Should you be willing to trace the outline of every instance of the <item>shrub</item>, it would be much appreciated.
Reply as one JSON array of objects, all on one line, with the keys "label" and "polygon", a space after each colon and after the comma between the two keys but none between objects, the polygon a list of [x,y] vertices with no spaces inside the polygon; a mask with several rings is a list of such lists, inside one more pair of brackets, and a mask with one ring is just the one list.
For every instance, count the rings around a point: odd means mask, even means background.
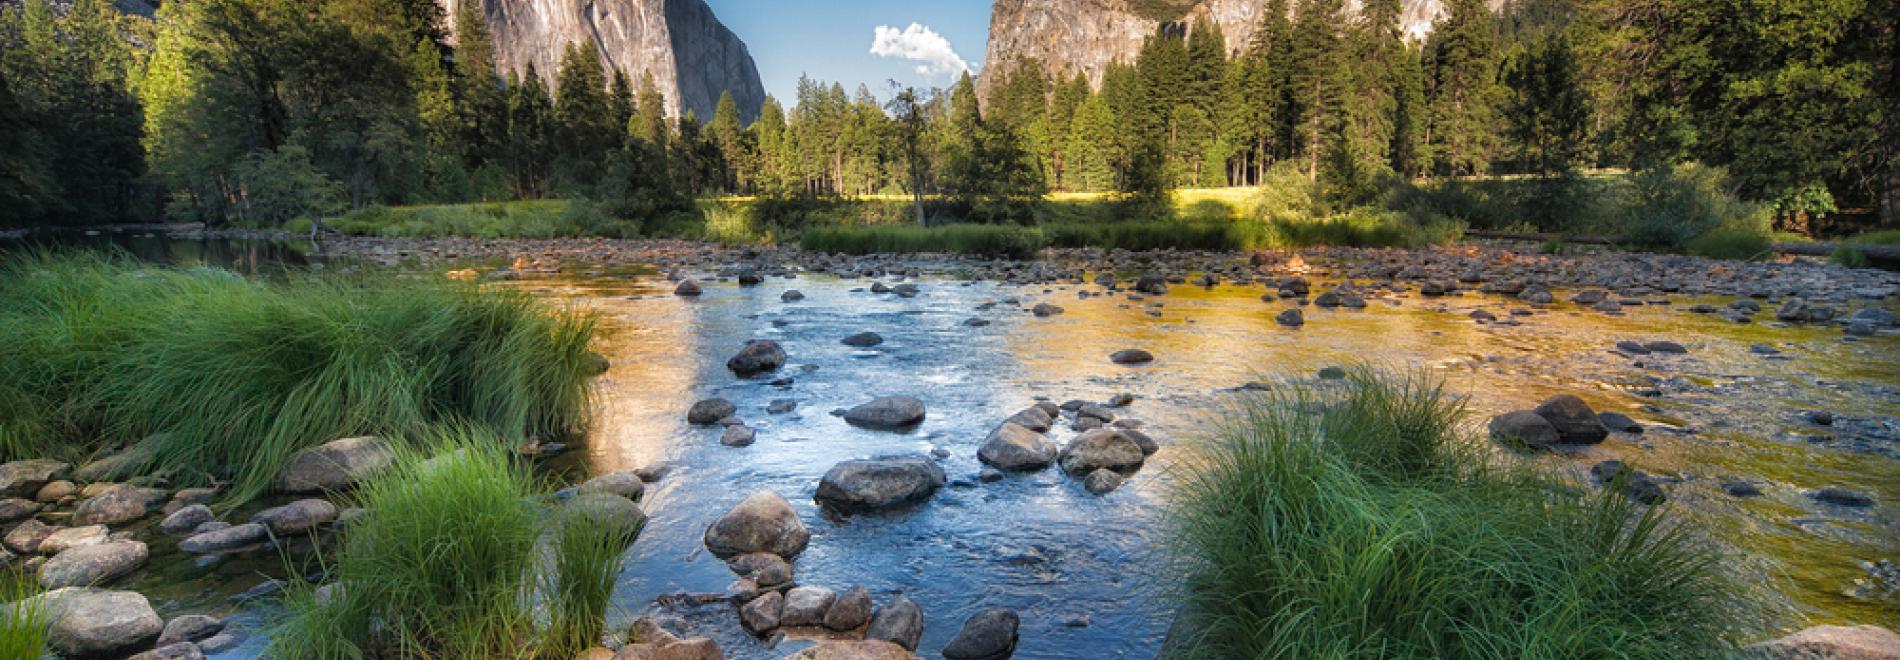
[{"label": "shrub", "polygon": [[151,268],[97,256],[28,257],[0,263],[0,447],[9,459],[54,455],[70,458],[156,436],[156,458],[147,470],[182,483],[230,482],[230,498],[239,503],[262,492],[283,462],[300,449],[350,434],[404,435],[437,423],[464,423],[513,441],[560,435],[582,427],[587,418],[587,380],[595,368],[586,348],[594,326],[591,317],[550,313],[525,292],[494,290],[438,279],[378,279],[292,274],[277,282],[250,281],[224,270]]},{"label": "shrub", "polygon": [[1493,464],[1483,447],[1463,435],[1463,406],[1431,375],[1392,376],[1359,368],[1340,389],[1292,389],[1248,404],[1182,465],[1182,480],[1171,497],[1183,612],[1180,657],[1680,658],[1721,656],[1724,634],[1747,604],[1688,527],[1672,521],[1661,507],[1644,509],[1613,488],[1594,496],[1573,485],[1551,483],[1517,467]]},{"label": "shrub", "polygon": [[1317,183],[1308,179],[1296,162],[1284,161],[1271,166],[1263,177],[1255,206],[1256,217],[1265,222],[1296,222],[1322,218],[1330,214]]},{"label": "shrub", "polygon": [[1275,219],[1269,223],[1270,243],[1278,247],[1338,246],[1361,247],[1397,247],[1439,245],[1455,242],[1462,237],[1463,226],[1456,222],[1439,218],[1426,226],[1415,223],[1401,213],[1356,209],[1345,214],[1308,220]]},{"label": "shrub", "polygon": [[1668,250],[1681,250],[1693,239],[1731,222],[1747,222],[1761,214],[1760,210],[1733,197],[1726,189],[1727,174],[1723,169],[1687,163],[1668,168],[1658,168],[1641,172],[1631,178],[1632,189],[1622,216],[1620,235],[1624,243],[1638,247]]},{"label": "shrub", "polygon": [[1688,254],[1721,259],[1750,260],[1762,259],[1773,254],[1774,248],[1769,236],[1763,233],[1742,228],[1718,227],[1690,241],[1685,248]]}]

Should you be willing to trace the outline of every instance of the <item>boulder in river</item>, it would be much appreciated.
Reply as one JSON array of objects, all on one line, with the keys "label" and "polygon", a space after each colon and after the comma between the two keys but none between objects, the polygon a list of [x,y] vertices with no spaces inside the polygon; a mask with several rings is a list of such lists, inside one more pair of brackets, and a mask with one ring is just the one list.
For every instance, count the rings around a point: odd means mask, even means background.
[{"label": "boulder in river", "polygon": [[1031,406],[1013,415],[1004,422],[1008,424],[1015,424],[1036,433],[1045,433],[1051,429],[1054,422],[1053,416],[1042,408],[1038,406]]},{"label": "boulder in river", "polygon": [[40,596],[49,626],[47,643],[52,650],[66,657],[108,657],[121,656],[149,647],[162,631],[163,623],[146,598],[136,592],[103,590],[89,587],[69,587],[50,591]]},{"label": "boulder in river", "polygon": [[1873,498],[1867,494],[1836,487],[1826,487],[1807,492],[1808,497],[1820,502],[1847,507],[1870,507],[1874,502]]},{"label": "boulder in river", "polygon": [[40,586],[49,589],[100,585],[123,576],[144,565],[149,556],[146,544],[135,541],[114,541],[71,548],[53,557],[41,566],[38,575]]},{"label": "boulder in river", "polygon": [[728,568],[741,578],[750,580],[762,587],[773,588],[788,584],[792,581],[794,573],[791,564],[784,558],[769,552],[756,552],[736,556],[727,562]]},{"label": "boulder in river", "polygon": [[710,398],[695,402],[689,409],[686,420],[693,425],[713,425],[737,412],[737,406],[724,398]]},{"label": "boulder in river", "polygon": [[1153,354],[1148,351],[1140,349],[1126,349],[1113,353],[1110,357],[1111,362],[1124,365],[1143,364],[1151,362],[1155,359]]},{"label": "boulder in river", "polygon": [[72,519],[77,524],[83,525],[102,524],[117,524],[139,519],[146,515],[146,505],[149,495],[139,488],[126,485],[117,485],[109,488],[104,492],[81,501],[74,510]]},{"label": "boulder in river", "polygon": [[914,660],[915,656],[910,651],[895,643],[881,640],[826,640],[788,656],[784,660]]},{"label": "boulder in river", "polygon": [[901,396],[878,397],[878,398],[850,409],[844,416],[846,422],[857,427],[879,430],[899,430],[921,423],[926,417],[925,405],[917,398]]},{"label": "boulder in river", "polygon": [[1304,325],[1303,313],[1297,308],[1289,308],[1276,315],[1275,320],[1278,324],[1288,327],[1299,327]]},{"label": "boulder in river", "polygon": [[631,500],[620,496],[602,492],[580,494],[566,502],[563,524],[582,524],[596,528],[609,529],[622,539],[632,539],[644,528],[648,516]]},{"label": "boulder in river", "polygon": [[780,627],[809,627],[822,625],[826,614],[836,600],[836,594],[832,590],[819,586],[806,585],[793,588],[786,592],[780,616]]},{"label": "boulder in river", "polygon": [[750,446],[756,440],[756,431],[750,427],[740,424],[726,426],[720,438],[720,443],[725,446],[732,447],[743,447]]},{"label": "boulder in river", "polygon": [[862,332],[848,336],[841,340],[842,345],[859,348],[865,348],[874,347],[884,342],[883,338],[875,332]]},{"label": "boulder in river", "polygon": [[1064,471],[1073,476],[1084,477],[1098,469],[1107,469],[1126,473],[1139,469],[1146,458],[1138,443],[1119,431],[1108,428],[1096,428],[1083,433],[1074,439],[1060,452],[1059,461]]},{"label": "boulder in river", "polygon": [[615,495],[634,501],[639,501],[644,494],[645,482],[635,470],[622,470],[590,478],[576,489],[576,494],[603,493]]},{"label": "boulder in river", "polygon": [[824,475],[815,495],[815,501],[836,511],[847,513],[881,510],[922,501],[928,498],[947,481],[944,472],[934,461],[921,455],[870,459],[848,460],[837,464]]},{"label": "boulder in river", "polygon": [[[992,431],[978,451],[978,457],[981,462],[1004,470],[1031,471],[1043,469],[1055,460],[1057,453],[1055,445],[1042,435],[1024,426],[1011,422],[1006,422]],[[1031,408],[1018,415],[1032,412],[1041,414],[1040,410]]]},{"label": "boulder in river", "polygon": [[393,464],[396,455],[390,445],[380,438],[364,436],[336,440],[301,452],[292,457],[278,473],[273,484],[276,490],[287,493],[302,494],[345,489]]},{"label": "boulder in river", "polygon": [[1113,470],[1105,469],[1098,469],[1086,475],[1083,479],[1084,489],[1096,496],[1105,495],[1121,487],[1125,483],[1126,478]]},{"label": "boulder in river", "polygon": [[722,559],[753,552],[768,552],[790,559],[803,551],[809,542],[810,534],[796,512],[782,496],[769,491],[761,491],[751,495],[715,520],[704,534],[704,543],[710,552]]},{"label": "boulder in river", "polygon": [[1623,433],[1640,434],[1644,432],[1644,428],[1641,424],[1624,414],[1608,411],[1599,413],[1598,419],[1610,431]]},{"label": "boulder in river", "polygon": [[868,590],[861,586],[854,586],[837,597],[826,614],[823,622],[826,628],[837,631],[855,630],[869,622],[873,609],[873,601]]},{"label": "boulder in river", "polygon": [[103,543],[109,540],[109,531],[105,525],[88,525],[86,526],[62,528],[57,529],[43,539],[38,550],[41,555],[56,555],[73,548]]},{"label": "boulder in river", "polygon": [[741,350],[727,361],[726,365],[734,374],[744,377],[776,370],[786,363],[786,355],[777,342],[770,340],[751,340]]},{"label": "boulder in river", "polygon": [[674,291],[675,295],[683,297],[695,297],[702,294],[702,287],[697,281],[690,279],[684,279],[679,282]]},{"label": "boulder in river", "polygon": [[1567,444],[1594,444],[1602,442],[1608,435],[1608,431],[1591,408],[1579,398],[1571,395],[1557,395],[1549,398],[1535,408],[1533,412],[1546,419],[1557,431],[1560,442]]},{"label": "boulder in river", "polygon": [[177,535],[186,533],[205,523],[214,521],[216,517],[214,512],[207,506],[203,504],[194,504],[180,509],[165,518],[160,524],[161,531],[167,534]]},{"label": "boulder in river", "polygon": [[1013,654],[1018,640],[1019,617],[1014,611],[1004,608],[991,608],[979,612],[968,619],[958,633],[944,648],[942,653],[945,660],[1005,660]]},{"label": "boulder in river", "polygon": [[866,640],[881,640],[898,644],[908,651],[914,652],[921,638],[924,625],[924,615],[922,610],[913,600],[899,594],[890,602],[876,610],[865,635]]},{"label": "boulder in river", "polygon": [[260,523],[247,523],[196,534],[178,543],[179,551],[195,554],[206,554],[230,552],[251,548],[268,542],[270,538],[268,528]]},{"label": "boulder in river", "polygon": [[1778,639],[1749,646],[1743,650],[1771,660],[1893,660],[1900,657],[1900,635],[1888,629],[1873,625],[1841,626],[1824,625],[1808,628]]},{"label": "boulder in river", "polygon": [[197,642],[215,635],[224,629],[224,624],[217,618],[200,614],[185,614],[173,618],[164,625],[163,630],[157,642],[158,647],[180,642]]},{"label": "boulder in river", "polygon": [[305,533],[319,526],[335,521],[338,515],[338,508],[327,500],[311,498],[295,501],[284,505],[263,510],[254,515],[250,521],[264,525],[277,535],[285,535]]},{"label": "boulder in river", "polygon": [[1556,428],[1542,416],[1529,411],[1515,411],[1493,417],[1488,424],[1488,430],[1492,439],[1508,446],[1532,449],[1544,449],[1558,443],[1560,439]]},{"label": "boulder in river", "polygon": [[752,634],[762,636],[771,632],[779,627],[784,597],[779,592],[771,590],[740,607],[740,618],[742,626]]}]

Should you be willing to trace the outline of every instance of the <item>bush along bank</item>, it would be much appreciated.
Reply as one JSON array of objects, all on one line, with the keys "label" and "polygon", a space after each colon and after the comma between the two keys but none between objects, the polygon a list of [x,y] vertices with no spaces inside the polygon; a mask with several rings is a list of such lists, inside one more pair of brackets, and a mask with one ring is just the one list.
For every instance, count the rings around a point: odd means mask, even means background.
[{"label": "bush along bank", "polygon": [[587,412],[587,381],[602,365],[586,348],[594,326],[590,317],[553,313],[525,294],[432,279],[364,278],[294,274],[275,282],[251,281],[222,270],[151,268],[94,256],[27,256],[0,263],[0,451],[6,459],[81,461],[108,453],[80,470],[103,482],[130,478],[188,486],[225,483],[227,503],[241,503],[266,491],[273,476],[295,452],[346,435],[412,436],[437,423],[463,424],[518,443],[557,438],[583,426]]},{"label": "bush along bank", "polygon": [[1733,649],[1723,637],[1750,606],[1691,528],[1673,520],[1663,507],[1645,507],[1614,487],[1597,494],[1494,461],[1481,445],[1462,435],[1464,406],[1429,375],[1387,375],[1363,369],[1352,372],[1339,388],[1276,393],[1241,410],[1189,464],[1175,501],[1183,617],[1166,656],[1180,658],[1282,657],[1641,658],[1719,657]]}]

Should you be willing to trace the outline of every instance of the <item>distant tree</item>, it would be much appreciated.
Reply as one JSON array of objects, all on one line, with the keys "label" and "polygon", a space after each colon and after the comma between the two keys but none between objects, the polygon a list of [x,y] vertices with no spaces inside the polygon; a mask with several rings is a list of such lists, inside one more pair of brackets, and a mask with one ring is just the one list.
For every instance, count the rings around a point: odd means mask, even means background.
[{"label": "distant tree", "polygon": [[1587,136],[1589,113],[1588,100],[1578,81],[1578,66],[1567,37],[1560,32],[1538,37],[1507,64],[1503,77],[1509,93],[1504,114],[1507,125],[1506,134],[1515,149],[1518,166],[1531,174],[1553,174],[1567,171],[1582,159]]},{"label": "distant tree", "polygon": [[506,158],[517,198],[540,199],[547,191],[543,183],[548,175],[548,164],[553,154],[555,125],[553,104],[531,62],[523,74],[513,78],[509,87],[511,92],[508,101],[508,137],[506,145]]},{"label": "distant tree", "polygon": [[1111,150],[1116,141],[1116,122],[1107,102],[1101,95],[1091,95],[1086,98],[1077,109],[1068,135],[1066,180],[1071,189],[1085,191],[1105,191],[1115,188],[1117,178]]},{"label": "distant tree", "polygon": [[720,189],[726,193],[752,187],[753,167],[748,164],[753,156],[732,95],[729,90],[722,93],[716,105],[713,117],[707,128],[708,136],[715,146],[722,161],[723,179],[720,183]]},{"label": "distant tree", "polygon": [[578,192],[592,186],[610,151],[620,143],[621,125],[615,123],[614,110],[607,91],[607,77],[592,41],[565,46],[553,101],[556,149],[552,172],[556,188],[567,193]]},{"label": "distant tree", "polygon": [[1434,27],[1429,44],[1428,89],[1429,143],[1437,170],[1449,175],[1478,175],[1487,173],[1496,150],[1496,133],[1502,125],[1498,115],[1499,93],[1497,81],[1501,48],[1493,14],[1482,0],[1450,0],[1445,15]]},{"label": "distant tree", "polygon": [[915,218],[920,226],[927,224],[924,196],[924,185],[927,175],[928,162],[924,143],[927,124],[924,107],[914,87],[901,87],[893,80],[890,84],[896,92],[885,108],[890,114],[909,178],[908,187],[912,195]]}]

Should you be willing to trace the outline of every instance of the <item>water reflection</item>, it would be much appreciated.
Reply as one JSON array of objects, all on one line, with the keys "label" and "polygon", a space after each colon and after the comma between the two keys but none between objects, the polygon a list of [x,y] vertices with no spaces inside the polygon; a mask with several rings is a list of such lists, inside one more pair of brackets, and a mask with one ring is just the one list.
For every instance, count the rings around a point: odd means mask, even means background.
[{"label": "water reflection", "polygon": [[140,261],[164,265],[221,267],[250,276],[276,275],[286,268],[303,268],[313,262],[313,249],[308,242],[206,237],[187,238],[143,229],[109,228],[101,230],[55,229],[35,231],[18,237],[0,237],[0,253],[33,250],[53,250],[76,249],[124,255]]},{"label": "water reflection", "polygon": [[[1180,287],[1163,297],[1077,296],[1078,287],[1018,288],[928,280],[916,299],[870,294],[867,281],[804,277],[747,288],[712,283],[698,299],[675,298],[664,281],[610,277],[520,284],[603,315],[601,349],[616,365],[601,385],[599,418],[586,458],[596,472],[669,461],[678,467],[650,493],[653,520],[623,578],[616,602],[636,613],[666,593],[720,593],[733,576],[701,549],[700,535],[713,518],[752,491],[773,490],[790,499],[814,532],[811,549],[796,562],[800,582],[842,589],[863,583],[881,600],[902,591],[927,609],[926,653],[940,649],[967,616],[984,607],[1009,606],[1023,613],[1021,658],[1152,657],[1171,617],[1161,565],[1170,468],[1243,382],[1288,375],[1308,378],[1321,367],[1359,362],[1437,370],[1470,399],[1477,420],[1566,392],[1652,425],[1649,435],[1619,437],[1576,455],[1535,459],[1551,469],[1577,476],[1599,459],[1618,458],[1668,479],[1677,508],[1708,524],[1734,565],[1767,577],[1781,625],[1892,620],[1900,608],[1840,593],[1859,575],[1858,560],[1899,557],[1900,446],[1882,453],[1790,440],[1802,432],[1798,411],[1816,407],[1893,428],[1891,402],[1900,391],[1900,345],[1892,336],[1845,343],[1835,329],[1744,326],[1664,307],[1638,307],[1616,317],[1563,305],[1526,316],[1521,326],[1479,324],[1466,315],[1479,308],[1506,319],[1521,303],[1495,297],[1374,298],[1365,310],[1308,310],[1305,328],[1283,328],[1272,320],[1287,302],[1262,302],[1253,287]],[[970,480],[980,468],[974,453],[989,428],[1036,398],[1104,400],[1124,391],[1138,398],[1124,413],[1145,422],[1165,448],[1121,490],[1098,499],[1055,470],[942,491],[926,505],[895,515],[829,519],[810,500],[822,473],[841,459],[948,449],[942,464],[952,480]],[[879,395],[923,398],[931,411],[923,426],[902,435],[854,429],[829,413]],[[736,449],[718,445],[718,431],[685,425],[684,412],[694,399],[729,398],[759,434],[757,445]],[[790,356],[788,386],[735,378],[722,363],[753,337],[778,340]],[[737,659],[783,656],[740,634],[730,606],[683,610]],[[1879,505],[1859,512],[1825,509],[1802,494],[1827,484],[1873,493]],[[1607,350],[1624,339],[1673,339],[1691,347],[1687,356],[1628,358]],[[1763,483],[1764,496],[1740,501],[1720,491],[1723,477]],[[1146,366],[1115,366],[1106,356],[1125,348],[1149,349],[1158,359]],[[883,334],[885,343],[869,350],[843,346],[838,340],[864,330]],[[1748,346],[1775,342],[1792,360],[1762,360]],[[1061,305],[1067,312],[1047,319],[1026,313],[1038,301]],[[764,408],[775,399],[797,400],[795,412],[771,416]],[[788,287],[804,292],[805,300],[784,304],[778,297]],[[986,328],[963,325],[972,316],[993,321]]]}]

